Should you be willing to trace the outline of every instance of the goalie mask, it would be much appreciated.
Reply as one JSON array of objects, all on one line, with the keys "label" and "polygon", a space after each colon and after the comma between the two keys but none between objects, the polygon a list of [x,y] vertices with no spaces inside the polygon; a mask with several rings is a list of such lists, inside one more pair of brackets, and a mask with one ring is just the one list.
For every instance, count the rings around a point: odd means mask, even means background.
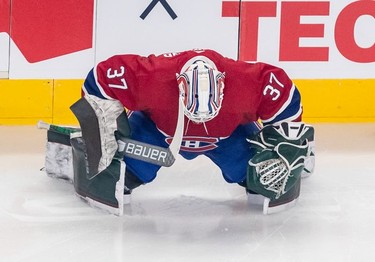
[{"label": "goalie mask", "polygon": [[224,85],[225,74],[218,71],[214,63],[205,57],[200,56],[188,61],[182,69],[180,74],[177,74],[177,79],[180,96],[184,106],[184,114],[192,121],[196,123],[203,123],[212,119],[217,116],[222,105]]}]

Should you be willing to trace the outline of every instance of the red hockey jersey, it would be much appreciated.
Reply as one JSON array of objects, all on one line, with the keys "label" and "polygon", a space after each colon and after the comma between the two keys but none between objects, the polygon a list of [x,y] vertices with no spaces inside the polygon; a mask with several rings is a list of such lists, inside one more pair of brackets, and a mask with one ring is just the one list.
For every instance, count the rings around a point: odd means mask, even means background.
[{"label": "red hockey jersey", "polygon": [[152,55],[145,57],[130,54],[114,56],[100,63],[90,71],[85,81],[83,89],[84,93],[93,95],[106,99],[115,99],[121,101],[125,108],[134,111],[141,111],[148,115],[160,130],[169,136],[173,136],[177,122],[179,91],[176,78],[187,61],[196,56],[204,56],[213,61],[220,72],[225,72],[225,81],[224,96],[220,112],[215,118],[205,123],[207,132],[203,124],[187,123],[188,119],[185,116],[185,136],[193,136],[228,137],[239,125],[260,120],[266,125],[284,120],[291,121],[300,121],[302,112],[299,92],[285,72],[281,69],[265,63],[248,63],[227,58],[212,50],[191,50],[178,53],[171,53],[158,56]]}]

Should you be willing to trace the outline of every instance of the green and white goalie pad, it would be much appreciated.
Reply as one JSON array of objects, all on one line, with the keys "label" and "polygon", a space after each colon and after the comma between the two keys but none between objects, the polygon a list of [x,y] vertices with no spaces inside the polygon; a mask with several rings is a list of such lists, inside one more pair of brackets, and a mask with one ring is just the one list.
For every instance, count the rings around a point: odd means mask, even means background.
[{"label": "green and white goalie pad", "polygon": [[75,132],[79,132],[81,130],[79,128],[63,126],[58,126],[49,124],[39,120],[37,127],[43,129],[47,129],[47,138],[45,156],[45,165],[44,170],[48,176],[55,178],[62,179],[73,183],[74,178],[73,165],[73,161],[72,150],[70,142],[70,134]]},{"label": "green and white goalie pad", "polygon": [[101,99],[87,94],[72,105],[71,109],[77,118],[80,125],[80,128],[71,128],[39,122],[37,127],[47,129],[48,137],[46,151],[45,165],[44,169],[49,176],[70,181],[74,186],[77,194],[92,206],[101,208],[120,216],[123,211],[123,198],[125,187],[126,164],[122,158],[127,157],[162,166],[171,166],[175,160],[175,156],[178,152],[183,134],[183,110],[179,110],[179,116],[174,139],[169,148],[160,147],[131,139],[131,130],[125,110],[119,101]]},{"label": "green and white goalie pad", "polygon": [[[302,176],[310,174],[313,172],[315,162],[314,131],[313,127],[300,122],[299,123],[291,122],[284,122],[277,126],[266,126],[257,134],[248,140],[255,151],[254,157],[250,158],[247,175],[247,189],[251,191],[255,192],[268,198],[270,203],[279,201],[284,204],[298,198],[300,190],[295,190],[298,195],[290,197],[287,193],[297,187],[299,187],[300,180]],[[284,201],[280,201],[284,196],[288,195],[288,199]]]}]

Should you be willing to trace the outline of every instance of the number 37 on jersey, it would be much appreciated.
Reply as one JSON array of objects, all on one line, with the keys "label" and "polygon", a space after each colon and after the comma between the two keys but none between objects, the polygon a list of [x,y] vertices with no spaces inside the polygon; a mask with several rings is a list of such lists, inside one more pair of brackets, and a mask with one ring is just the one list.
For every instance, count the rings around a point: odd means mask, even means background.
[{"label": "number 37 on jersey", "polygon": [[269,84],[265,87],[263,91],[263,95],[266,96],[268,95],[271,96],[273,101],[276,101],[280,96],[280,90],[284,88],[284,86],[276,77],[273,73],[270,73],[270,75]]},{"label": "number 37 on jersey", "polygon": [[124,66],[120,66],[118,69],[110,68],[108,68],[107,73],[107,78],[110,79],[116,79],[120,80],[120,83],[118,84],[108,84],[109,87],[114,88],[126,90],[128,87],[126,81],[124,77],[125,72],[125,68]]}]

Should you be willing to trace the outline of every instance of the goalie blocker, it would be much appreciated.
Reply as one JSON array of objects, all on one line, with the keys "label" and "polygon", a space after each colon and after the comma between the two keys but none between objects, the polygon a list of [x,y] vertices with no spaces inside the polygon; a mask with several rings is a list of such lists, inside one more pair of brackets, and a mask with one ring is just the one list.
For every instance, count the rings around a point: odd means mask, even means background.
[{"label": "goalie blocker", "polygon": [[[302,123],[284,122],[277,126],[266,126],[255,136],[248,140],[255,151],[255,155],[249,162],[246,184],[248,192],[260,194],[263,198],[263,213],[268,214],[278,212],[288,208],[294,205],[298,199],[300,192],[301,178],[309,175],[313,172],[315,161],[314,131],[313,127]],[[251,193],[249,199],[251,202]],[[259,203],[259,196],[257,198]]]},{"label": "goalie blocker", "polygon": [[49,176],[66,180],[73,183],[77,194],[91,205],[108,211],[116,215],[122,215],[124,201],[128,201],[128,192],[142,184],[138,178],[126,170],[126,165],[122,158],[126,156],[162,166],[171,166],[176,159],[169,148],[164,148],[137,141],[130,139],[130,128],[125,110],[121,104],[116,101],[110,101],[87,95],[72,105],[71,109],[79,121],[81,128],[73,128],[50,125],[40,121],[37,126],[48,130],[47,135],[48,139],[46,151],[45,170]]},{"label": "goalie blocker", "polygon": [[171,166],[176,159],[170,149],[152,145],[130,139],[130,128],[125,110],[121,104],[117,101],[100,99],[94,96],[86,95],[70,107],[77,118],[81,126],[82,134],[77,134],[71,135],[71,143],[73,150],[74,184],[77,193],[92,205],[105,209],[117,215],[122,215],[124,200],[129,201],[130,191],[144,183],[127,170],[125,162],[123,160],[124,155],[150,163],[162,166]]},{"label": "goalie blocker", "polygon": [[123,206],[125,185],[130,184],[133,188],[143,184],[132,176],[125,179],[126,167],[125,163],[123,159],[124,154],[118,150],[117,137],[126,138],[130,136],[130,129],[126,113],[124,109],[120,103],[87,96],[78,100],[78,101],[70,107],[80,123],[80,128],[73,128],[50,125],[40,121],[37,127],[47,129],[47,143],[45,163],[45,171],[49,176],[70,181],[74,186],[77,195],[87,201],[91,206],[106,210],[115,215],[123,215]]}]

